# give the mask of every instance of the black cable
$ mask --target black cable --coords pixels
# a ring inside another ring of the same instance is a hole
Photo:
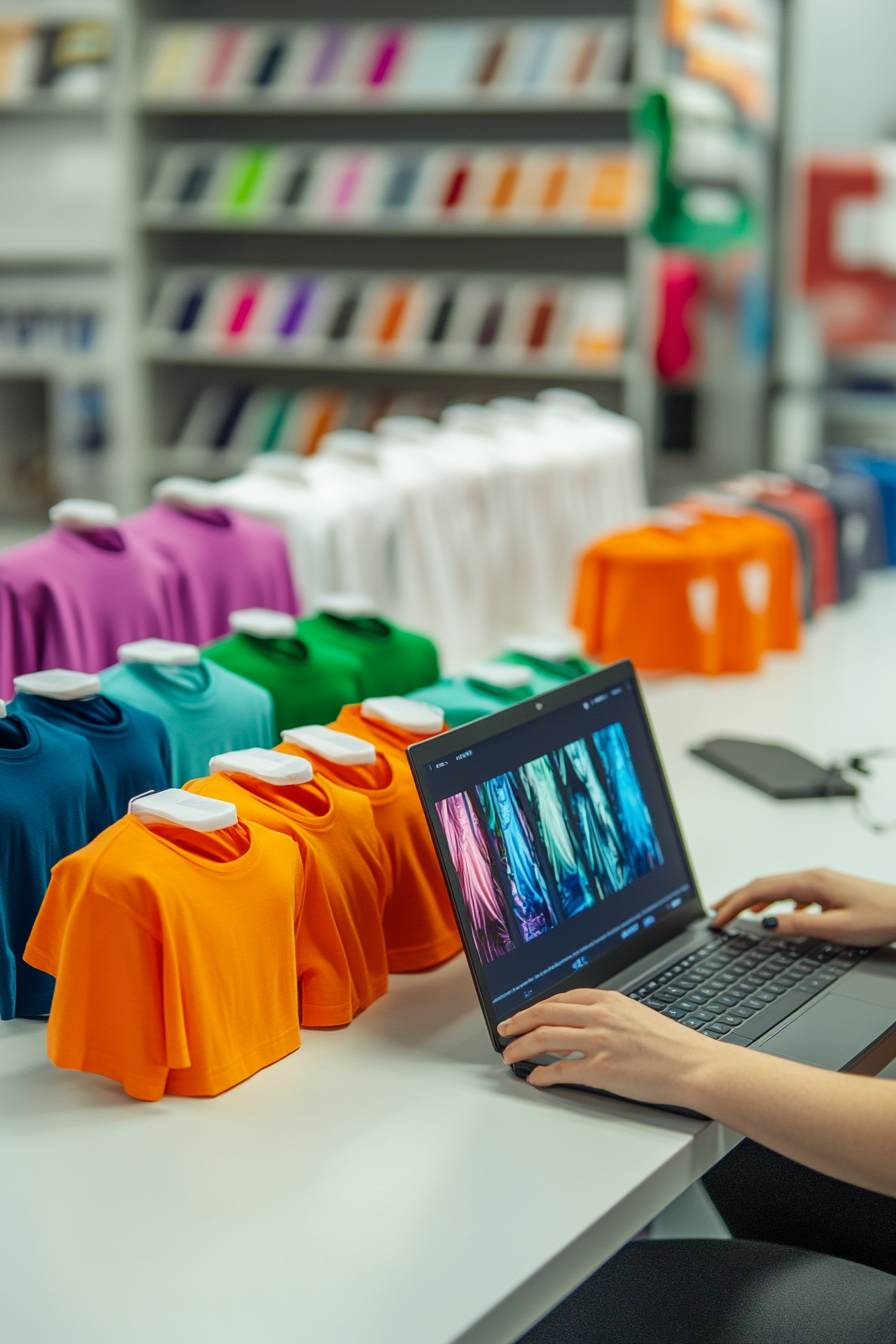
[[[871,778],[872,773],[867,764],[871,760],[896,757],[896,748],[888,748],[880,747],[847,757],[843,760],[831,763],[827,768],[830,776],[842,777],[844,772],[850,772]],[[861,788],[857,786],[857,791],[853,801],[853,812],[858,822],[873,834],[880,835],[896,830],[896,818],[885,821],[873,816],[865,802]]]

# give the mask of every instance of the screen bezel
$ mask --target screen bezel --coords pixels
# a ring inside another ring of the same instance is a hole
[[[672,939],[704,914],[693,868],[635,669],[630,661],[625,660],[498,711],[408,747],[408,758],[454,909],[470,971],[495,1050],[501,1053],[510,1040],[497,1033],[498,1020],[476,952],[462,892],[428,784],[428,765],[450,753],[466,750],[556,710],[600,694],[628,681],[632,683],[665,800],[693,894],[678,909],[650,928],[640,930],[621,944],[532,999],[533,1003],[579,987],[595,988]]]

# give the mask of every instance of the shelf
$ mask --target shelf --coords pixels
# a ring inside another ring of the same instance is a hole
[[[310,353],[303,358],[299,353],[280,354],[275,351],[255,352],[248,350],[229,352],[178,345],[167,338],[145,333],[143,341],[143,350],[146,357],[156,362],[180,365],[345,371],[388,373],[416,373],[428,375],[537,378],[541,376],[563,377],[579,380],[619,379],[625,377],[629,360],[627,356],[611,364],[584,367],[548,359],[523,365],[510,363],[480,355],[477,363],[456,363],[439,360],[366,360],[347,353]]]
[[[109,102],[105,99],[76,99],[68,100],[49,96],[45,98],[32,97],[18,102],[0,102],[0,116],[68,115],[72,113],[87,115],[102,115],[109,110]]]
[[[21,378],[60,379],[107,378],[110,371],[108,360],[89,355],[79,357],[74,355],[20,356],[10,355],[0,350],[0,379]]]
[[[150,114],[208,115],[337,115],[453,113],[462,114],[510,114],[531,113],[570,114],[595,111],[625,111],[636,107],[636,92],[630,85],[610,87],[588,98],[572,100],[501,100],[477,99],[473,96],[465,100],[371,101],[331,102],[325,101],[300,103],[283,100],[239,99],[201,102],[187,99],[161,99],[143,98],[139,105],[140,111]]]
[[[477,221],[451,223],[447,226],[438,222],[390,221],[331,221],[325,220],[303,221],[268,219],[242,220],[204,218],[180,218],[146,210],[140,218],[144,228],[157,232],[192,233],[221,233],[339,235],[400,235],[447,237],[462,236],[495,237],[627,237],[642,231],[641,223],[610,225],[584,225],[580,224],[540,226],[525,222],[517,224],[506,223],[498,227]]]

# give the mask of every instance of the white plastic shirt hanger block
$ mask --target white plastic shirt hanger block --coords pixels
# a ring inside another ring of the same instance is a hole
[[[15,691],[63,701],[77,700],[102,694],[101,682],[97,676],[64,669],[48,669],[42,671],[20,675],[14,678]]]
[[[154,486],[152,492],[153,498],[183,512],[211,507],[213,502],[208,483],[192,478],[175,476],[164,479]]]
[[[372,744],[362,739],[330,729],[321,725],[306,725],[281,732],[282,740],[337,764],[352,765],[369,765],[376,763],[376,749]]]
[[[481,662],[470,665],[466,670],[465,675],[468,680],[474,680],[504,690],[521,689],[532,684],[532,671],[528,668],[519,664]]]
[[[77,498],[61,500],[49,509],[49,520],[55,525],[64,527],[72,531],[87,531],[114,526],[119,517],[117,509],[112,505],[104,502]]]
[[[548,662],[559,663],[580,655],[582,651],[581,638],[571,633],[567,636],[547,636],[527,634],[519,634],[508,637],[504,643],[507,651],[539,659]]]
[[[313,767],[308,761],[269,749],[259,748],[250,748],[218,754],[209,761],[209,773],[245,774],[273,784],[293,785],[309,783],[313,778]]]
[[[373,598],[366,594],[345,592],[341,593],[324,594],[316,599],[314,606],[317,611],[347,619],[355,619],[361,617],[377,616],[379,612],[377,605]]]
[[[211,832],[235,825],[238,821],[237,811],[232,803],[194,795],[181,789],[173,788],[131,800],[128,811],[145,823],[160,822],[180,826],[199,832]]]
[[[157,638],[149,638],[124,644],[117,649],[117,655],[120,663],[138,663],[174,666],[192,666],[200,663],[200,649],[195,645]]]
[[[231,612],[228,618],[230,629],[235,632],[243,633],[265,639],[282,639],[294,637],[296,632],[296,618],[286,613],[264,608],[248,608]]]
[[[424,702],[396,696],[366,698],[361,704],[362,717],[375,721],[383,722],[421,736],[433,735],[441,731],[444,725],[444,712],[439,708]]]

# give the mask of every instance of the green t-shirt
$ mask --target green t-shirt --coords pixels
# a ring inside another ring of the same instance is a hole
[[[598,665],[580,656],[572,656],[559,662],[544,660],[533,655],[516,652],[508,652],[499,656],[496,661],[520,665],[530,668],[533,673],[533,693],[543,693],[576,678],[598,670]]]
[[[436,681],[439,676],[438,655],[434,643],[426,636],[399,628],[381,617],[363,617],[347,618],[322,612],[297,622],[297,634],[313,648],[324,652],[339,651],[354,658],[362,670],[362,698],[389,695],[404,695]]]
[[[277,731],[312,723],[327,724],[336,717],[345,703],[357,703],[364,695],[361,666],[358,660],[334,648],[311,643],[301,638],[278,639],[262,638],[240,632],[213,643],[203,649],[203,656],[269,691],[274,701],[274,714]]]

